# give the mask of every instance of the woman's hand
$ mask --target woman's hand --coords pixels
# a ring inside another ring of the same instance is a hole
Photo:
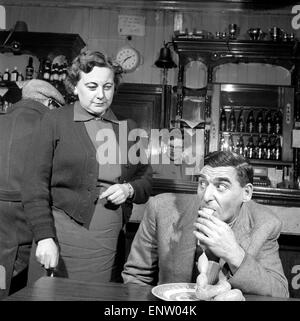
[[[36,258],[39,263],[43,265],[45,269],[54,268],[57,266],[59,257],[59,253],[58,248],[56,244],[52,238],[49,238],[38,241],[36,251]]]
[[[106,198],[111,202],[116,205],[119,205],[125,202],[128,197],[129,197],[130,193],[129,188],[127,184],[115,184],[111,186],[108,189],[100,195],[100,199]]]

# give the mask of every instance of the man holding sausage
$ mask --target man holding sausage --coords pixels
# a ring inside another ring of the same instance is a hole
[[[122,274],[125,283],[144,283],[152,285],[175,282],[196,282],[196,278],[199,273],[196,263],[204,248],[211,266],[217,266],[232,287],[246,293],[277,297],[289,297],[287,280],[284,274],[278,250],[279,246],[277,241],[281,230],[281,222],[268,208],[251,200],[253,189],[253,170],[250,164],[241,156],[231,152],[220,151],[209,154],[205,159],[205,165],[200,171],[197,195],[167,193],[158,195],[150,199],[143,218],[132,244],[130,253]],[[218,280],[208,276],[212,284]],[[208,214],[205,209],[210,209],[213,214]],[[211,268],[209,273],[218,274]]]

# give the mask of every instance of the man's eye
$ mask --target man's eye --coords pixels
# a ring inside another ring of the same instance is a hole
[[[228,186],[227,185],[223,183],[220,183],[216,185],[217,189],[220,191],[224,191],[228,189]]]
[[[206,181],[201,181],[200,179],[199,184],[199,188],[204,189],[208,186],[207,185]]]

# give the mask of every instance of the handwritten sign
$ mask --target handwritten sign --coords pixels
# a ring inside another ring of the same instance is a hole
[[[6,13],[5,8],[4,6],[0,6],[0,29],[6,29]]]
[[[118,18],[118,29],[119,35],[144,36],[145,34],[145,17],[143,16],[129,15],[119,15]]]

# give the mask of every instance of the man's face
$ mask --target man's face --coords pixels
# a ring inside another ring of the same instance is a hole
[[[243,188],[238,181],[236,171],[234,167],[216,167],[204,166],[200,172],[198,188],[197,192],[201,201],[200,207],[207,207],[215,210],[214,216],[227,223],[230,223],[239,213],[242,204],[245,198],[245,187]]]
[[[110,106],[112,102],[114,94],[114,74],[112,70],[106,67],[98,67],[96,66],[88,73],[81,72],[81,78],[77,84],[75,88],[74,93],[78,95],[81,106],[89,112],[96,115],[103,115]]]

